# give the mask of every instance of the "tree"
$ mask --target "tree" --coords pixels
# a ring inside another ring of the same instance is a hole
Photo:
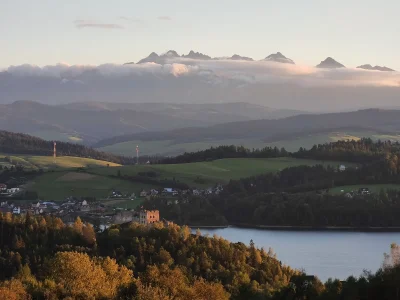
[[[73,228],[75,232],[81,235],[83,234],[83,229],[84,225],[82,221],[79,216],[78,216],[75,221],[73,225]]]
[[[115,261],[109,258],[91,260],[87,254],[75,252],[58,252],[50,263],[52,277],[57,285],[61,285],[61,293],[63,296],[78,297],[86,299],[94,299],[115,297],[118,293],[119,287],[129,284],[132,279],[132,272],[125,267],[118,266]]]
[[[89,245],[93,245],[96,241],[96,234],[92,225],[88,223],[86,223],[84,227],[82,229],[82,234],[85,240]]]

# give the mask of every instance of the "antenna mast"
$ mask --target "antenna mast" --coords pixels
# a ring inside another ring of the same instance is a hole
[[[139,163],[139,147],[137,144],[136,149],[137,163],[138,165]]]
[[[53,147],[54,145],[53,151],[53,155],[54,163],[56,163],[56,142],[54,142]]]

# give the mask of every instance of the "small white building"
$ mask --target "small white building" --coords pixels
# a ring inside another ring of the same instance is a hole
[[[20,188],[10,188],[12,189],[7,189],[7,192],[11,194],[18,193],[20,190]]]
[[[341,172],[346,170],[346,169],[345,165],[340,165],[339,167],[339,171],[341,171]]]
[[[20,214],[21,212],[21,211],[20,207],[14,207],[12,213],[15,214]]]

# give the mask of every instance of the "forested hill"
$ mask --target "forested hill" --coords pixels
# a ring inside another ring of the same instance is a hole
[[[39,138],[24,134],[5,131],[0,131],[0,153],[13,154],[20,154],[43,155],[49,156],[53,155],[53,142],[44,140]],[[124,164],[132,163],[132,159],[130,158],[118,156],[111,154],[95,150],[95,149],[81,145],[57,141],[57,156],[72,156],[90,158]]]
[[[276,147],[265,147],[261,149],[253,149],[251,150],[242,146],[227,145],[225,146],[212,147],[208,149],[195,152],[187,152],[181,155],[175,157],[171,157],[165,158],[160,161],[162,163],[169,164],[186,163],[206,161],[210,161],[218,159],[231,158],[271,158],[284,157],[289,155],[290,153],[283,148],[279,149]]]
[[[298,158],[314,159],[319,160],[341,161],[370,164],[374,162],[384,161],[393,167],[399,163],[400,150],[400,146],[399,142],[383,141],[374,142],[371,138],[363,138],[357,141],[353,140],[349,141],[339,141],[330,143],[314,145],[309,151],[301,147],[297,152],[287,152],[284,148],[270,147],[265,147],[261,149],[249,149],[242,146],[227,145],[225,146],[212,147],[208,149],[195,152],[189,152],[173,157],[164,158],[160,163],[187,163],[205,161],[228,158],[271,158],[291,156]]]
[[[400,145],[398,142],[384,141],[379,141],[375,142],[369,138],[364,138],[357,141],[341,141],[316,145],[309,150],[307,150],[300,148],[298,152],[291,154],[295,157],[300,158],[309,158],[323,160],[334,160],[370,164],[377,161],[386,162],[387,166],[394,171],[400,170],[399,158],[400,156]]]
[[[331,113],[315,115],[313,114],[306,114],[274,120],[266,120],[268,119],[236,122],[220,124],[208,127],[192,127],[177,129],[166,131],[150,132],[119,136],[100,141],[93,147],[102,147],[118,143],[137,140],[147,141],[170,140],[177,142],[197,142],[207,140],[232,139],[255,138],[260,138],[267,142],[279,141],[287,138],[305,136],[312,134],[344,130],[370,130],[382,132],[396,132],[400,130],[400,110],[367,109],[358,111],[341,113]]]

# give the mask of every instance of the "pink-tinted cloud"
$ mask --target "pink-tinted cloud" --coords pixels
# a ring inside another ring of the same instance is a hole
[[[80,29],[87,28],[109,29],[123,29],[125,28],[121,25],[113,23],[106,23],[93,21],[89,20],[85,20],[79,19],[74,22],[75,26]]]

